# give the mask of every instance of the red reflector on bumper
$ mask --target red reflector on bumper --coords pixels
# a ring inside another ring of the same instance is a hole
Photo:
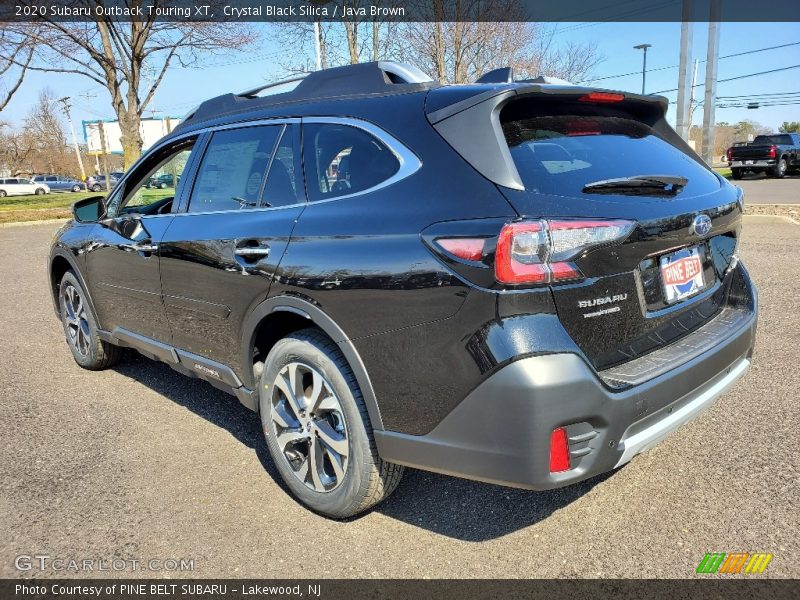
[[[566,471],[570,469],[570,459],[568,442],[567,437],[567,433],[565,428],[557,428],[551,433],[550,456],[550,472],[553,473]]]

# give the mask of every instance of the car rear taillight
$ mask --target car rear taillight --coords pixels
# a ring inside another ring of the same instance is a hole
[[[568,441],[566,429],[562,427],[553,430],[551,435],[550,452],[550,472],[555,473],[570,470],[570,458]]]
[[[495,277],[498,282],[508,284],[543,284],[580,279],[583,275],[572,261],[582,253],[594,247],[622,240],[633,230],[635,224],[631,221],[615,220],[544,220],[520,221],[506,224],[501,231],[497,243],[495,258]]]
[[[769,158],[773,159],[776,158],[777,154],[777,148],[775,145],[771,145],[769,149]]]
[[[732,153],[733,155],[732,149],[733,151],[732,147],[727,149],[726,154],[727,159],[729,162],[733,160]]]
[[[468,261],[480,261],[482,257],[485,240],[481,238],[439,238],[435,242],[453,256]]]

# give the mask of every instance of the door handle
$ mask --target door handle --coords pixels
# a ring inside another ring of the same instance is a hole
[[[270,249],[267,245],[266,247],[248,247],[236,248],[235,253],[236,255],[248,258],[259,257],[268,257],[270,253]]]
[[[134,246],[137,251],[145,253],[154,253],[158,251],[159,245],[156,243],[143,243],[141,244],[137,244]]]
[[[234,253],[237,261],[243,266],[252,266],[269,257],[270,253],[270,247],[266,240],[256,239],[236,239]]]

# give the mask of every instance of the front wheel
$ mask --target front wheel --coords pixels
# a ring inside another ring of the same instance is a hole
[[[67,272],[63,277],[59,286],[59,305],[61,317],[68,345],[76,362],[82,367],[89,370],[102,370],[110,367],[118,363],[122,356],[122,348],[99,339],[97,332],[97,325],[86,301],[86,294],[76,276],[71,272]]]
[[[79,192],[81,191],[81,187],[77,184],[72,187],[72,192]]]
[[[2,198],[6,197],[7,193],[5,190],[1,190],[0,188],[0,198]]]
[[[336,345],[318,329],[304,329],[278,341],[268,355],[260,378],[259,393],[260,416],[269,452],[283,480],[294,495],[304,504],[316,512],[335,518],[346,518],[365,511],[390,495],[398,485],[403,472],[403,467],[385,462],[378,455],[366,407],[352,371]]]

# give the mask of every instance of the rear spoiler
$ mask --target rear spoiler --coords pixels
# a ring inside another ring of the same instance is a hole
[[[619,104],[635,118],[647,124],[668,141],[704,165],[703,161],[667,123],[665,117],[669,101],[661,96],[644,95],[569,85],[558,85],[527,83],[509,83],[490,86],[482,85],[450,86],[431,90],[426,99],[426,115],[430,123],[460,155],[485,177],[496,184],[513,189],[523,190],[524,186],[512,158],[500,125],[499,116],[503,107],[513,100],[523,97],[560,98],[573,100],[595,94],[603,95],[622,96]]]

